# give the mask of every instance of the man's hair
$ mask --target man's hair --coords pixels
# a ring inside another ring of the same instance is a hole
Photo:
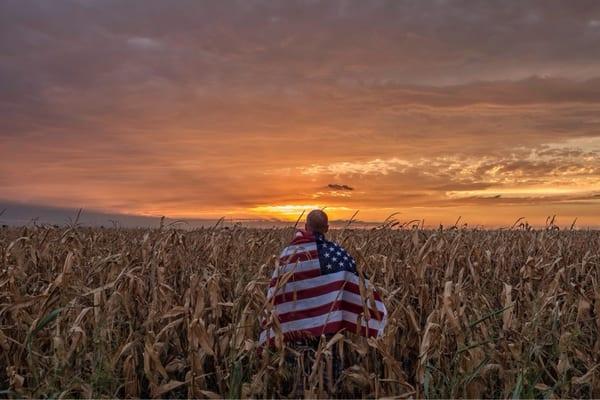
[[[306,221],[306,225],[307,229],[313,232],[326,233],[328,229],[328,217],[326,213],[321,210],[317,209],[311,211],[307,216]]]

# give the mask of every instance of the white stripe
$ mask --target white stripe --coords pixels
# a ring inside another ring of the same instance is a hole
[[[291,245],[286,247],[281,254],[281,257],[289,256],[290,255],[297,254],[305,252],[316,251],[317,247],[316,242],[310,242],[312,243],[307,243],[295,245]]]
[[[353,273],[348,271],[340,271],[335,273],[327,274],[316,277],[298,281],[288,282],[283,286],[279,288],[275,287],[269,288],[267,294],[267,298],[271,298],[277,289],[276,295],[298,291],[312,288],[343,280],[359,285],[360,277]],[[365,288],[371,288],[372,286],[368,280],[364,280]]]
[[[273,278],[286,273],[292,270],[294,273],[307,271],[315,269],[320,269],[320,264],[318,258],[310,260],[295,262],[276,267],[273,274]]]
[[[278,315],[290,312],[314,308],[325,304],[329,304],[337,300],[339,301],[343,300],[362,307],[364,303],[360,295],[344,290],[342,291],[337,290],[318,296],[296,300],[291,300],[287,302],[275,305],[275,309]],[[375,304],[378,311],[385,313],[385,307],[383,303],[379,301],[375,301]]]
[[[316,287],[346,279],[354,283],[354,278],[358,278],[357,276],[347,271],[341,271],[336,273],[323,275],[313,278],[306,279],[299,281],[289,282],[275,292],[278,295],[291,292],[296,292],[302,290]],[[269,288],[267,296],[269,298],[272,296],[277,288],[273,287],[274,288]]]
[[[291,321],[281,324],[282,333],[284,333],[308,329],[320,326],[325,324],[344,320],[356,324],[357,320],[358,314],[349,311],[341,310],[333,312],[315,317],[307,318],[299,320]],[[368,328],[377,330],[381,333],[385,325],[385,321],[378,321],[374,319],[370,319],[368,322]],[[268,330],[260,333],[259,343],[264,343],[267,338],[267,333],[271,338],[275,337],[275,333],[273,329]],[[363,327],[367,326],[367,323],[364,319],[360,322]]]

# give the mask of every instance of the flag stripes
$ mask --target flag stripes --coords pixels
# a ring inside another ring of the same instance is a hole
[[[272,313],[263,320],[261,325],[264,329],[258,341],[262,344],[275,337],[275,325],[281,330],[284,340],[308,336],[315,336],[347,330],[365,336],[376,336],[381,334],[386,323],[387,311],[380,296],[368,280],[360,278],[356,272],[354,259],[338,244],[325,240],[323,235],[317,236],[301,231],[295,237],[290,246],[286,247],[282,253],[269,285],[267,296]]]

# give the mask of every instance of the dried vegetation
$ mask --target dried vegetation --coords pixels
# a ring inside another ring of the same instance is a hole
[[[523,225],[514,229],[485,231],[459,228],[432,230],[413,228],[333,231],[333,238],[343,242],[382,293],[390,314],[385,336],[377,340],[347,338],[323,345],[311,375],[296,378],[297,369],[284,364],[279,351],[256,353],[259,315],[265,310],[265,290],[278,253],[291,237],[291,229],[265,229],[219,228],[188,231],[173,229],[138,230],[73,227],[0,228],[0,397],[278,397],[286,379],[305,379],[305,396],[323,396],[329,389],[319,370],[326,369],[333,345],[344,351],[344,372],[333,390],[339,395],[367,397],[600,397],[600,231],[557,230],[553,225],[539,231]]]

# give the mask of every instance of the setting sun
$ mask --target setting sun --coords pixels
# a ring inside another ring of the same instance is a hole
[[[344,207],[328,207],[321,205],[283,205],[261,206],[255,207],[250,210],[258,216],[266,216],[278,218],[285,220],[297,220],[303,212],[315,209],[325,209],[331,218],[341,218],[345,215],[341,213],[351,211],[351,209]]]

